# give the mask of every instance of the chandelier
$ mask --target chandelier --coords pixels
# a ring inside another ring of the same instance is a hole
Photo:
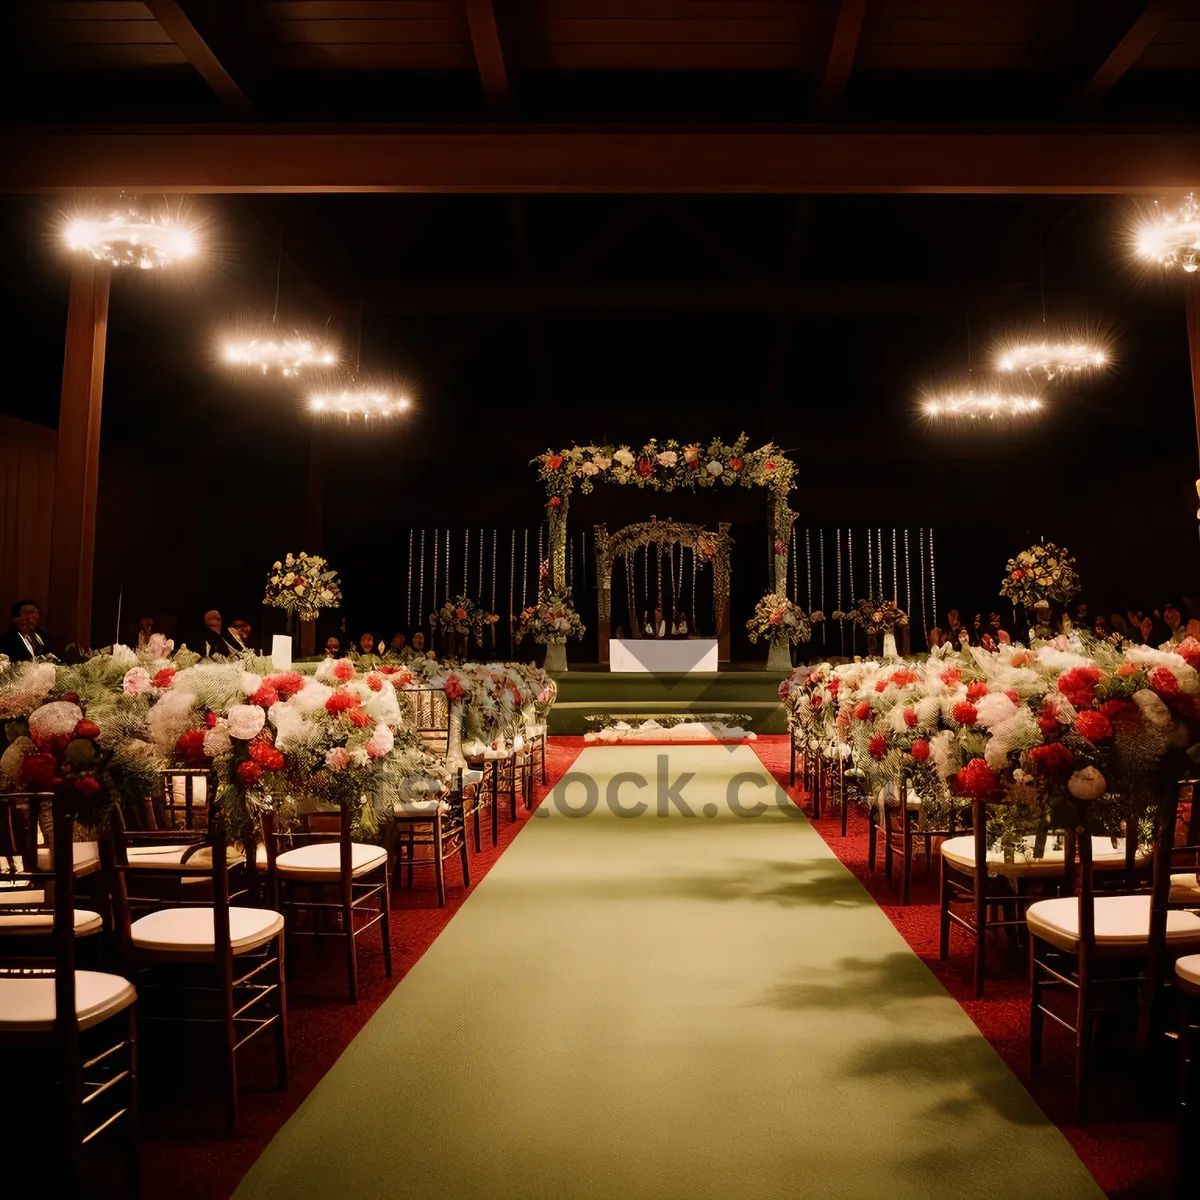
[[[306,368],[334,366],[337,362],[337,351],[331,345],[317,342],[303,335],[277,337],[265,336],[243,339],[229,339],[224,345],[222,355],[225,362],[231,365],[258,368],[264,376],[275,370],[284,377],[299,375]]]
[[[356,384],[342,389],[312,394],[309,399],[309,407],[315,414],[346,418],[348,421],[358,419],[366,423],[398,416],[408,409],[410,401],[407,395],[384,386]]]
[[[922,409],[931,420],[964,421],[1022,419],[1035,416],[1042,410],[1042,398],[1034,392],[1007,392],[985,384],[981,386],[952,384],[940,389],[925,390],[922,395]]]
[[[134,267],[145,270],[168,265],[194,257],[198,249],[193,232],[183,223],[165,214],[159,217],[142,215],[130,204],[105,216],[73,218],[65,224],[64,237],[68,250],[89,255],[97,261],[104,262],[114,267]]]
[[[1166,211],[1156,201],[1153,214],[1136,229],[1136,251],[1139,257],[1168,267],[1179,266],[1187,273],[1196,273],[1200,262],[1200,203],[1195,193],[1189,193],[1176,211]]]
[[[1109,365],[1111,357],[1106,346],[1097,341],[1085,338],[1054,340],[1044,334],[1026,339],[1014,339],[996,347],[993,364],[1001,372],[1023,371],[1029,374],[1040,373],[1048,380],[1064,375],[1074,375],[1104,369]]]

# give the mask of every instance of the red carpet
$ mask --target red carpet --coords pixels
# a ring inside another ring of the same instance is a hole
[[[1171,1196],[1176,1153],[1175,1122],[1170,1116],[1160,1121],[1100,1119],[1081,1129],[1070,1125],[1071,1084],[1069,1079],[1031,1079],[1028,1073],[1028,987],[1025,960],[1004,956],[1004,946],[997,943],[983,1000],[975,1000],[971,980],[970,940],[960,931],[952,931],[950,955],[945,964],[938,961],[939,914],[935,855],[934,872],[927,881],[922,860],[916,862],[911,905],[900,907],[897,892],[887,886],[882,869],[882,849],[875,876],[868,871],[867,817],[858,808],[851,810],[847,837],[841,838],[841,813],[829,809],[814,826],[842,863],[856,875],[911,947],[978,1026],[1051,1119],[1056,1122],[1094,1178],[1109,1196],[1132,1200]],[[788,736],[762,735],[751,745],[767,769],[786,789],[788,785]],[[808,800],[798,786],[788,792],[799,805]],[[1065,1071],[1067,1066],[1051,1057],[1047,1063],[1051,1071]],[[1111,1109],[1106,1095],[1100,1116]]]
[[[223,1118],[215,1089],[183,1094],[178,1079],[195,1080],[191,1060],[163,1074],[163,1054],[182,1060],[189,1056],[176,1044],[167,1043],[159,1050],[143,1045],[143,1153],[144,1193],[149,1200],[212,1200],[229,1196],[253,1161],[453,917],[467,897],[455,858],[447,861],[447,905],[437,908],[431,870],[417,871],[413,890],[394,891],[392,923],[393,977],[384,977],[380,944],[368,934],[359,943],[360,1002],[354,1007],[345,1001],[345,974],[341,940],[331,940],[321,960],[314,961],[311,951],[303,955],[288,991],[290,1059],[290,1084],[285,1092],[276,1091],[269,1036],[247,1046],[239,1061],[243,1083],[238,1139],[223,1137]],[[482,853],[470,855],[472,885],[476,886],[523,827],[530,814],[519,806],[517,823],[510,823],[502,806],[498,847],[490,847],[490,830],[484,832]],[[534,799],[540,800],[573,763],[583,745],[583,738],[549,738],[547,753],[548,786],[538,784]],[[420,1082],[413,1080],[413,1100],[419,1108]],[[204,1055],[201,1047],[191,1058]]]

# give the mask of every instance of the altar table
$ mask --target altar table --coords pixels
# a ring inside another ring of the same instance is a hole
[[[610,640],[610,668],[611,672],[674,673],[716,673],[718,669],[718,641],[710,638],[666,639],[614,639]]]

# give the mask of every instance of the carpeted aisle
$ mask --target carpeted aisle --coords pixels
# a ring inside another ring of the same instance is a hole
[[[601,804],[586,818],[565,817],[559,788],[251,1169],[236,1195],[246,1198],[359,1196],[484,1197],[753,1197],[954,1196],[1068,1199],[1101,1195],[1078,1159],[970,1021],[785,796],[747,747],[625,747],[584,750],[566,782],[566,803],[585,804],[584,774],[595,782]],[[628,771],[619,800],[650,805],[640,818],[620,819],[603,802],[611,777]],[[697,816],[656,816],[659,783],[676,784],[676,792]],[[740,774],[742,804],[769,801],[765,816],[738,819],[726,803],[730,781]]]

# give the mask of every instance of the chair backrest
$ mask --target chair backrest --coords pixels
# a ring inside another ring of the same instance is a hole
[[[157,825],[161,828],[181,828],[188,830],[203,828],[207,821],[210,798],[213,794],[210,768],[170,768],[160,772],[163,792],[163,809]]]
[[[55,1037],[64,1053],[73,1053],[78,1041],[75,995],[74,946],[74,867],[73,838],[75,814],[69,795],[45,793],[14,793],[0,795],[4,819],[0,825],[0,880],[6,893],[2,912],[9,915],[49,916],[53,922],[49,938],[23,939],[20,944],[0,938],[0,977],[53,977],[55,988]],[[36,833],[50,816],[49,865],[40,866]],[[28,898],[14,899],[23,892]]]
[[[449,751],[451,705],[443,689],[433,687],[397,688],[397,693],[408,705],[414,729],[424,748],[433,753],[444,757]]]
[[[269,808],[261,815],[267,861],[267,874],[273,902],[278,899],[277,857],[287,849],[296,849],[309,845],[336,841],[339,846],[339,872],[341,884],[348,887],[353,877],[352,825],[351,816],[343,806],[304,813],[299,816],[295,827],[284,830],[279,829],[275,812]],[[327,828],[336,822],[336,829]]]

